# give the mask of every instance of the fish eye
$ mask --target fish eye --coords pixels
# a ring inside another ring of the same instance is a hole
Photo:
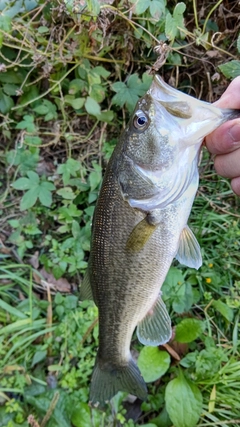
[[[141,111],[137,111],[135,115],[135,117],[133,123],[135,127],[136,128],[140,130],[145,130],[147,127],[149,123],[149,119],[146,115],[146,114]]]

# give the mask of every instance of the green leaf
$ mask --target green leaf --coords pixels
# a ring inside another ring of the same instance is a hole
[[[39,26],[37,30],[39,32],[37,33],[44,34],[49,33],[49,28],[45,26]]]
[[[185,29],[184,23],[184,19],[183,14],[186,8],[186,5],[182,2],[176,5],[174,9],[173,14],[167,13],[165,21],[165,31],[166,37],[171,41],[175,41],[173,40],[177,37],[185,37],[183,33],[182,34],[180,30],[181,28]]]
[[[166,287],[174,288],[177,286],[175,285],[181,286],[184,282],[184,278],[182,273],[181,270],[175,267],[171,267],[165,279],[164,284],[166,284]]]
[[[101,114],[101,110],[99,104],[92,98],[88,96],[86,101],[85,104],[86,111],[91,115],[97,116]]]
[[[86,403],[79,402],[75,407],[71,418],[71,421],[75,427],[89,427],[91,424],[92,426],[91,411],[89,405]]]
[[[47,352],[46,350],[38,350],[34,355],[32,360],[31,367],[32,367],[38,363],[46,358]]]
[[[36,408],[38,414],[39,413],[41,418],[43,418],[49,408],[49,403],[52,401],[53,397],[59,395],[56,406],[55,406],[54,410],[51,415],[51,418],[48,423],[48,427],[69,427],[71,424],[68,414],[68,408],[71,407],[69,398],[66,393],[61,390],[55,391],[57,390],[51,390],[40,395],[34,396],[29,394],[25,396],[26,401],[32,408]]]
[[[238,60],[233,60],[221,65],[218,67],[223,74],[228,78],[233,79],[238,76],[240,75],[240,61]]]
[[[37,136],[27,135],[24,137],[24,141],[26,144],[38,146],[42,144],[42,139],[39,137]]]
[[[66,187],[59,189],[56,193],[65,199],[69,200],[73,200],[76,196],[73,191],[71,187]]]
[[[83,90],[84,88],[85,90],[86,82],[80,79],[74,79],[69,83],[69,87],[68,92],[70,95],[74,95]]]
[[[95,101],[99,103],[103,101],[105,97],[105,92],[104,87],[98,84],[93,84],[91,87],[91,93],[90,91],[91,96]]]
[[[185,29],[183,13],[185,12],[186,8],[186,7],[185,3],[181,2],[179,4],[178,2],[174,9],[173,13],[173,17],[177,28],[177,36],[179,36],[182,38],[183,38],[185,37],[184,32],[182,36],[181,37],[181,32],[179,28]]]
[[[23,120],[19,122],[16,126],[16,129],[25,129],[28,131],[26,132],[31,132],[31,133],[36,131],[36,127],[34,123],[34,116],[30,115],[24,115]]]
[[[231,307],[230,307],[226,304],[220,300],[214,300],[212,304],[215,309],[224,317],[230,322],[233,320],[234,313]]]
[[[3,114],[5,114],[9,112],[14,105],[14,103],[11,97],[5,94],[1,88],[0,90],[0,112]]]
[[[72,234],[75,239],[79,237],[80,235],[80,231],[81,231],[79,223],[75,220],[73,220],[72,223]]]
[[[33,109],[37,114],[44,115],[48,113],[48,111],[49,111],[47,106],[45,105],[40,105],[38,106]]]
[[[175,340],[181,343],[188,343],[193,341],[200,336],[203,332],[205,328],[205,324],[203,321],[196,319],[190,318],[186,318],[181,321],[176,327],[176,329]]]
[[[71,421],[74,427],[87,427],[91,426],[98,427],[102,426],[102,415],[100,411],[95,409],[94,408],[90,409],[88,403],[78,402],[74,407],[72,414]]]
[[[193,292],[193,289],[190,283],[184,282],[184,278],[180,270],[175,267],[171,267],[169,271],[162,287],[163,296],[165,300],[169,300],[172,304],[173,308],[176,313],[182,313],[189,310],[196,299]]]
[[[83,107],[85,100],[85,98],[76,98],[72,100],[71,105],[73,108],[77,110],[77,109],[81,109]]]
[[[3,89],[4,93],[10,96],[16,96],[16,92],[19,88],[19,86],[17,85],[12,84],[8,83],[7,83],[3,85]]]
[[[100,4],[98,0],[86,0],[87,6],[89,11],[91,15],[97,16],[100,12]]]
[[[5,73],[0,73],[0,81],[4,83],[6,83],[21,84],[24,78],[24,75],[22,70],[16,72],[11,70],[9,70]]]
[[[108,123],[112,121],[114,117],[114,115],[113,111],[109,110],[110,111],[102,111],[100,115],[99,114],[98,119],[104,122],[107,122]]]
[[[179,377],[174,379],[168,383],[165,393],[166,408],[171,420],[175,427],[195,427],[200,417],[202,410],[202,395],[200,391],[196,385],[185,378],[181,370]]]
[[[32,188],[27,191],[22,198],[20,204],[20,210],[23,211],[28,209],[32,207],[36,203],[38,196],[38,187],[34,188]]]
[[[50,207],[52,203],[52,196],[51,192],[42,186],[41,185],[39,189],[39,193],[38,196],[40,201],[43,206]]]
[[[97,188],[100,183],[102,179],[102,170],[100,165],[99,165],[95,162],[93,162],[93,164],[94,170],[89,174],[89,178],[90,187],[91,191],[92,191]]]
[[[158,347],[144,346],[140,352],[138,360],[138,365],[145,382],[151,382],[155,381],[165,374],[168,369],[170,365],[170,355],[165,351],[160,351]]]
[[[165,11],[165,0],[152,0],[150,4],[150,13],[153,18],[159,21],[161,17]]]
[[[77,172],[80,171],[81,166],[80,162],[74,159],[70,158],[63,164],[58,166],[57,172],[58,174],[62,174],[63,182],[65,186],[67,185],[71,176],[75,177],[77,176]]]
[[[43,181],[40,183],[40,187],[43,189],[50,191],[52,191],[56,189],[55,185],[51,182],[47,181]]]
[[[28,171],[27,174],[29,178],[31,183],[31,187],[33,187],[33,185],[38,185],[39,183],[39,177],[37,173],[33,171]]]
[[[238,35],[237,44],[237,49],[240,54],[240,34]]]
[[[154,418],[151,420],[156,426],[161,427],[171,427],[172,425],[172,423],[167,412],[165,404],[162,410],[156,418]]]
[[[29,179],[27,178],[21,178],[17,179],[13,184],[10,185],[15,189],[23,191],[28,189],[31,188],[31,184]]]
[[[131,3],[135,4],[133,10],[136,15],[139,15],[145,12],[149,6],[150,4],[150,0],[131,0]]]
[[[11,21],[12,21],[11,17],[10,17],[3,13],[1,13],[0,16],[0,30],[3,30],[5,32],[10,33],[12,28]]]
[[[183,13],[185,12],[186,8],[186,4],[182,2],[179,3],[178,2],[174,9],[173,14],[174,19],[176,19],[176,21],[182,22],[181,21],[183,17]]]
[[[165,20],[165,33],[167,38],[171,41],[172,41],[175,39],[177,32],[177,28],[176,23],[174,19],[170,13],[167,13]]]
[[[136,103],[140,97],[144,95],[149,88],[152,80],[152,76],[147,76],[145,72],[141,80],[136,73],[130,76],[126,84],[122,82],[117,82],[112,85],[113,91],[118,92],[114,96],[112,100],[114,105],[118,105],[123,108],[124,103],[130,112],[135,108]]]
[[[19,310],[14,307],[13,307],[1,299],[0,300],[0,307],[5,311],[9,313],[18,318],[25,319],[26,319],[27,316]]]
[[[175,288],[175,294],[173,299],[172,306],[175,312],[178,313],[182,313],[188,311],[191,307],[193,303],[193,293],[191,284],[187,283],[184,283]]]
[[[97,67],[94,67],[93,71],[99,75],[100,76],[101,76],[106,79],[106,78],[110,76],[111,73],[104,68],[105,67],[99,66],[95,66]]]

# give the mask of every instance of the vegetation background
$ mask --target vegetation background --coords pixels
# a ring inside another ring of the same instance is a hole
[[[191,217],[191,224],[201,245],[204,262],[199,272],[173,263],[163,288],[165,301],[170,312],[175,331],[175,339],[161,348],[142,347],[134,337],[132,345],[142,373],[149,386],[149,401],[130,400],[125,393],[119,393],[104,413],[88,407],[89,383],[97,347],[97,309],[91,302],[79,302],[78,291],[88,261],[91,220],[103,173],[119,134],[125,125],[137,100],[149,87],[152,77],[147,73],[153,66],[172,85],[198,98],[212,102],[222,94],[231,79],[240,74],[239,2],[230,0],[208,1],[124,0],[119,2],[111,0],[0,0],[0,106],[1,126],[0,149],[0,421],[0,427],[54,427],[147,426],[151,427],[240,426],[240,362],[239,355],[240,261],[239,198],[235,197],[228,181],[217,176],[207,152],[203,153],[200,186]]]

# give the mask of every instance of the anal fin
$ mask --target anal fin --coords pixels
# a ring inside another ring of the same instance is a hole
[[[179,248],[177,253],[176,258],[180,263],[185,265],[188,267],[198,269],[201,267],[202,263],[202,259],[200,247],[198,242],[196,238],[193,233],[187,225],[182,231],[180,238]]]
[[[87,269],[81,285],[80,292],[80,300],[93,300],[93,297],[90,283],[89,270]]]
[[[137,335],[140,342],[145,345],[152,346],[157,346],[165,343],[169,341],[172,335],[171,320],[165,305],[160,295],[152,309],[137,326]]]

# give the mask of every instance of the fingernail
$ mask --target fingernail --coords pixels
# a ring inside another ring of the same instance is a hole
[[[240,146],[240,124],[234,124],[229,130],[228,134],[232,140],[233,145]]]

